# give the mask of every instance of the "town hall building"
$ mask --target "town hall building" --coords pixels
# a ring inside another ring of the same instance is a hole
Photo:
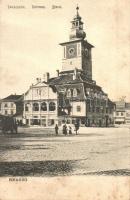
[[[76,9],[76,15],[71,22],[71,29],[69,37],[69,41],[61,43],[60,44],[62,48],[62,71],[57,70],[57,77],[50,78],[50,76],[48,72],[43,80],[39,78],[37,83],[31,86],[29,90],[24,94],[24,119],[26,124],[30,125],[51,126],[57,123],[60,124],[64,122],[69,123],[74,123],[78,121],[80,125],[87,126],[108,126],[113,123],[113,111],[115,107],[114,103],[109,99],[107,94],[103,91],[101,87],[97,85],[92,76],[92,48],[95,47],[86,40],[86,33],[84,32],[82,19],[79,14],[79,6]]]

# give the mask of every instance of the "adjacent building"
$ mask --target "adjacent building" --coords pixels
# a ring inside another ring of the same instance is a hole
[[[1,115],[10,116],[15,116],[18,120],[22,120],[23,110],[23,95],[18,95],[14,94],[14,95],[12,94],[5,98],[0,100],[0,105]]]
[[[130,103],[126,103],[125,106],[125,113],[126,111],[125,119],[125,123],[130,125]]]
[[[118,125],[123,124],[129,124],[130,126],[130,103],[125,102],[124,100],[120,100],[120,101],[115,102],[116,108],[114,114],[114,123],[116,124],[120,124]]]

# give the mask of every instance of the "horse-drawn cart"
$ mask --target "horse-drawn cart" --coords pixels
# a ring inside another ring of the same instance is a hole
[[[0,128],[3,134],[4,133],[8,133],[10,131],[12,133],[17,133],[17,123],[15,118],[11,116],[8,116],[0,115]]]

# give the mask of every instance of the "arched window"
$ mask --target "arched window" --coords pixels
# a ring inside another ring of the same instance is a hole
[[[67,97],[71,97],[71,90],[69,88],[67,92]]]
[[[78,89],[74,88],[73,93],[73,97],[77,97],[77,90]]]
[[[25,105],[25,111],[29,111],[29,107],[30,105],[31,104],[27,103]]]
[[[54,111],[56,108],[56,106],[54,102],[50,102],[49,105],[49,111]]]
[[[33,111],[39,111],[39,104],[37,103],[33,103]]]
[[[46,102],[42,102],[44,103],[41,103],[41,111],[47,111],[47,106]]]
[[[76,23],[76,26],[78,26],[78,20]]]
[[[77,89],[77,95],[81,94],[80,93],[80,89]]]
[[[90,88],[86,88],[87,97],[88,96],[90,96]]]

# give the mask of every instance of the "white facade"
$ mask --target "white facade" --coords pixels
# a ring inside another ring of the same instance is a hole
[[[85,101],[81,102],[83,101],[76,102],[72,101],[74,102],[71,102],[72,110],[70,114],[70,116],[81,117],[85,117],[86,115],[86,102]]]
[[[4,115],[12,115],[16,114],[16,104],[14,102],[10,102],[6,101],[8,102],[1,102],[1,114]]]
[[[126,124],[130,124],[130,109],[126,109],[125,116],[125,122]]]
[[[115,125],[116,123],[119,124],[124,124],[125,122],[125,113],[126,115],[125,111],[117,111],[115,112],[114,113],[114,117]]]
[[[81,57],[77,57],[77,58],[66,59],[62,60],[62,71],[67,71],[71,69],[74,70],[75,68],[80,69],[82,69],[82,62]]]
[[[62,71],[74,70],[76,68],[81,70],[82,68],[82,63],[81,48],[81,42],[76,42],[78,43],[74,43],[74,47],[72,46],[69,43],[65,45],[64,44],[62,48],[63,48],[62,64]],[[74,50],[74,56],[73,53],[71,57],[71,54],[68,54],[70,53],[68,52],[72,50]],[[71,46],[69,48],[69,45]]]
[[[28,125],[31,126],[44,126],[44,127],[48,126],[52,126],[57,123],[57,93],[53,91],[53,90],[49,85],[42,82],[40,82],[36,84],[31,86],[29,90],[24,94],[24,108],[23,119],[24,117],[23,123]]]
[[[114,113],[114,120],[115,124],[130,124],[130,103],[127,103],[123,100],[116,102],[116,111]]]

